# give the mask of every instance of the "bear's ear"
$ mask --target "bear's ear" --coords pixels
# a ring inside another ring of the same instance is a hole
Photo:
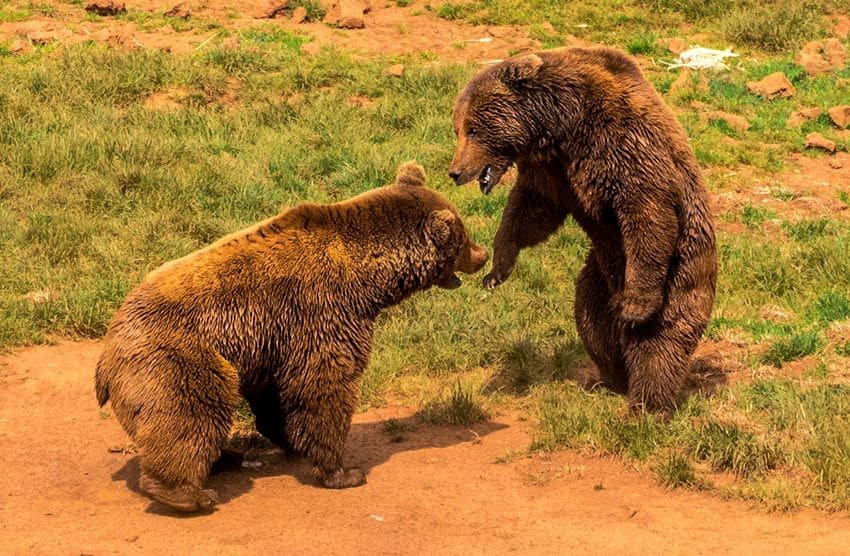
[[[425,172],[423,167],[414,161],[410,161],[402,164],[398,167],[396,177],[396,185],[403,186],[425,186]]]
[[[537,54],[532,53],[506,59],[501,65],[499,75],[502,82],[508,87],[513,88],[521,87],[524,82],[535,77],[543,64],[543,60]]]
[[[438,245],[446,245],[452,237],[452,230],[456,217],[452,211],[448,209],[442,209],[431,212],[426,218],[424,226],[426,236]]]

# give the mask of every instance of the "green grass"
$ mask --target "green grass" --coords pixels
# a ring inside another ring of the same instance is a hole
[[[735,385],[721,396],[710,398],[695,395],[667,422],[660,422],[648,415],[628,415],[624,401],[603,391],[586,392],[569,383],[537,389],[540,431],[531,449],[548,450],[570,447],[596,454],[612,454],[648,462],[662,484],[672,488],[691,487],[758,500],[773,509],[792,509],[807,505],[829,510],[847,509],[850,462],[848,458],[850,391],[847,386],[827,383],[815,386],[788,379],[761,379],[751,383]]]
[[[418,414],[419,418],[428,423],[442,425],[469,425],[487,419],[489,415],[487,410],[482,404],[480,397],[471,387],[463,385],[457,381],[447,395],[442,395],[426,404]]]

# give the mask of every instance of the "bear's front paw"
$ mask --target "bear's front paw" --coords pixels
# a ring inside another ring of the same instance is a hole
[[[331,473],[324,476],[321,480],[321,485],[327,488],[338,489],[350,488],[360,486],[366,483],[366,478],[364,472],[358,468],[350,468],[346,469],[339,469]]]
[[[486,275],[483,279],[483,286],[487,289],[492,289],[503,283],[508,277],[509,273],[502,272],[494,268],[491,272]]]
[[[659,310],[661,303],[661,299],[654,299],[650,297],[639,297],[626,295],[621,307],[621,317],[625,322],[633,325],[642,324],[648,321]]]

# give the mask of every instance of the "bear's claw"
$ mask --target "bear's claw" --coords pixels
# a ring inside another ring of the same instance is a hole
[[[327,488],[338,489],[350,488],[360,486],[366,483],[365,473],[360,468],[349,468],[347,469],[339,469],[321,478],[321,485]]]

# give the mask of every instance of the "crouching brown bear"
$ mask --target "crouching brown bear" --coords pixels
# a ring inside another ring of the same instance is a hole
[[[259,432],[284,449],[304,456],[314,466],[323,487],[346,488],[366,483],[361,469],[343,467],[343,451],[358,393],[358,380],[368,363],[374,322],[380,311],[434,285],[453,289],[461,284],[455,272],[474,273],[486,263],[486,251],[472,242],[457,211],[439,194],[424,186],[424,171],[415,163],[401,165],[395,185],[370,191],[345,202],[329,205],[305,204],[222,239],[212,245],[156,269],[131,292],[111,322],[96,370],[96,397],[101,406],[110,399],[115,416],[141,450],[140,489],[149,496],[173,508],[189,512],[213,507],[216,493],[202,488],[213,464],[220,457],[240,393],[250,403]]]
[[[709,320],[715,294],[716,258],[713,224],[703,180],[684,131],[634,63],[626,55],[608,48],[576,48],[552,50],[515,57],[484,69],[472,79],[456,99],[453,124],[459,142],[449,173],[458,185],[477,179],[483,193],[488,194],[511,164],[517,164],[517,176],[494,241],[493,268],[483,281],[487,287],[495,287],[510,276],[520,250],[546,240],[571,214],[593,243],[576,284],[575,315],[578,331],[605,384],[617,392],[628,393],[631,406],[666,413],[674,408],[689,368],[690,358]]]

